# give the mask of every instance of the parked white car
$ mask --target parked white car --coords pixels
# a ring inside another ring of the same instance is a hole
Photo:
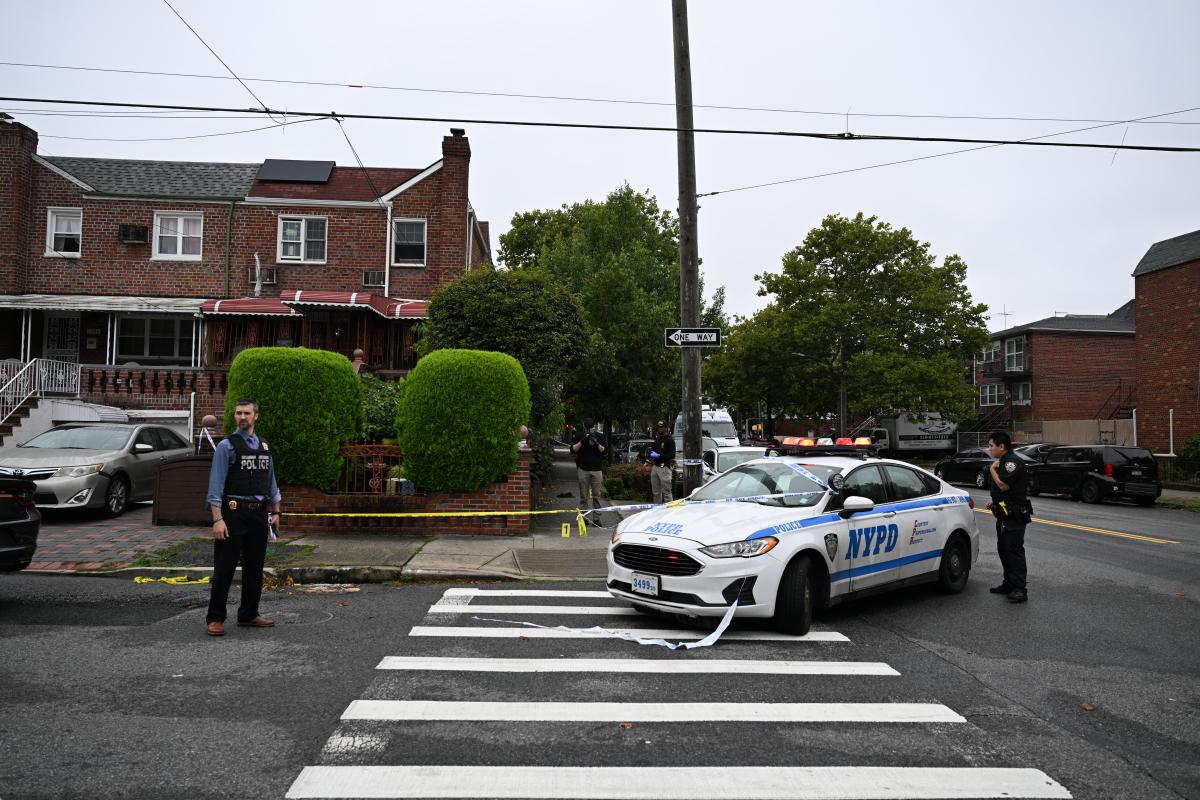
[[[654,508],[620,522],[608,550],[608,592],[638,607],[699,617],[722,617],[737,598],[737,617],[772,618],[778,630],[803,636],[810,628],[814,608],[822,608],[864,592],[935,580],[946,593],[962,592],[979,553],[979,537],[971,497],[928,472],[902,462],[863,456],[817,455],[762,458],[736,466],[695,491],[681,506]]]

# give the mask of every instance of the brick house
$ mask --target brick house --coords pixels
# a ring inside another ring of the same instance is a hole
[[[1154,243],[1134,269],[1137,325],[1136,348],[1136,374],[1138,385],[1137,424],[1139,444],[1159,453],[1167,453],[1173,444],[1175,450],[1200,432],[1200,230]],[[1172,443],[1171,430],[1172,411],[1174,430]]]
[[[13,365],[39,358],[79,363],[82,399],[127,406],[186,408],[192,392],[197,393],[196,415],[223,408],[227,367],[240,350],[258,345],[307,346],[353,355],[361,349],[364,363],[384,377],[403,375],[414,363],[414,330],[434,289],[491,258],[488,224],[477,218],[468,198],[470,143],[458,128],[442,139],[440,159],[424,168],[346,168],[330,162],[269,160],[259,163],[164,162],[39,156],[37,131],[0,115],[0,364]]]
[[[1109,314],[1056,316],[989,334],[989,344],[974,366],[978,413],[984,421],[982,429],[1012,422],[1028,431],[1031,426],[1020,423],[1066,420],[1111,420],[1130,416],[1136,396],[1134,300]]]

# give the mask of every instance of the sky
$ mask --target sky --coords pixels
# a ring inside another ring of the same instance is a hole
[[[1118,145],[1200,146],[1200,4],[1193,0],[1126,2],[724,2],[691,0],[689,18],[694,100],[696,107],[696,126],[761,130],[1016,139],[1101,127],[1048,139]],[[1200,154],[1006,146],[932,158],[973,145],[697,134],[697,182],[700,199],[699,244],[706,289],[726,286],[728,312],[747,316],[766,304],[754,274],[778,270],[782,257],[827,215],[864,213],[909,230],[939,258],[955,253],[968,264],[967,285],[976,301],[988,304],[992,331],[1061,313],[1108,314],[1134,296],[1133,269],[1152,243],[1200,229]],[[669,0],[385,2],[171,0],[173,6],[262,102],[277,110],[674,126],[671,9]],[[655,195],[663,208],[677,208],[676,138],[673,133],[526,128],[465,123],[472,149],[470,199],[480,218],[490,220],[494,251],[515,213],[598,199],[624,183]],[[228,76],[229,72],[162,0],[130,0],[117,4],[62,0],[52,5],[0,0],[0,62]],[[335,123],[326,120],[233,135],[166,141],[124,141],[240,131],[272,124],[269,119],[159,119],[33,115],[66,107],[0,100],[0,108],[39,131],[42,155],[243,162],[282,157],[357,163]],[[0,65],[0,95],[247,108],[260,103],[236,81]],[[367,166],[423,167],[437,160],[450,123],[347,120],[346,133]],[[858,171],[734,192],[730,189],[844,170]],[[498,96],[494,93],[584,98],[570,101]],[[250,79],[336,83],[326,88]],[[882,313],[887,299],[864,297]],[[1165,113],[1146,124],[1122,122]],[[348,88],[348,83],[407,89]],[[935,116],[1025,119],[928,119]],[[916,162],[861,170],[910,158]]]

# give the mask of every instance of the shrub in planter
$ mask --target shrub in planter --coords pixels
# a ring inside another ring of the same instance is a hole
[[[363,388],[348,359],[338,353],[294,347],[264,347],[243,350],[230,366],[224,420],[225,431],[235,431],[234,408],[238,399],[249,396],[258,402],[262,413],[255,429],[273,446],[277,480],[281,483],[308,485],[327,490],[334,486],[342,469],[342,459],[337,456],[339,445],[357,439],[363,424]]]
[[[528,422],[530,411],[530,389],[518,360],[501,353],[471,350],[445,349],[424,356],[406,378],[397,421],[397,439],[404,453],[405,474],[421,488],[438,491],[474,491],[512,472],[516,468],[521,426]]]
[[[608,468],[606,475],[606,489],[611,497],[617,499],[650,500],[652,496],[649,467],[641,464],[619,464]],[[611,487],[618,487],[616,491]]]

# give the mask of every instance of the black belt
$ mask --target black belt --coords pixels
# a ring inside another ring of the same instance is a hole
[[[234,499],[228,499],[225,503],[226,507],[232,510],[242,509],[255,510],[265,507],[267,503],[260,501],[250,501]]]

